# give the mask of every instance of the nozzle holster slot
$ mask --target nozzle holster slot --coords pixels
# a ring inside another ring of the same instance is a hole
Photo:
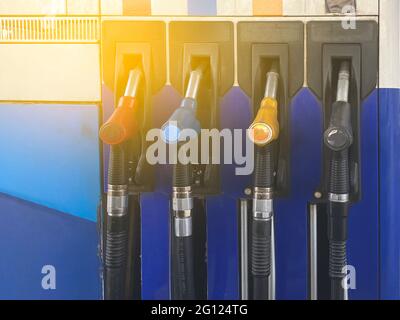
[[[349,150],[350,184],[350,202],[358,202],[361,198],[362,187],[361,174],[361,148],[360,129],[361,105],[363,100],[376,88],[378,67],[378,27],[376,21],[357,21],[357,29],[344,29],[342,23],[338,21],[327,22],[315,21],[307,24],[308,42],[308,61],[307,70],[309,87],[316,95],[323,106],[323,132],[329,127],[332,111],[332,107],[336,100],[339,67],[343,61],[348,61],[350,65],[350,79],[348,101],[351,107],[351,120],[353,135],[353,142]],[[323,151],[323,168],[321,184],[318,191],[322,193],[322,198],[327,200],[329,163],[331,152],[325,145]]]
[[[157,66],[165,66],[166,62],[165,52],[166,48],[165,38],[166,32],[166,25],[160,21],[105,21],[103,25],[102,49],[103,54],[102,61],[104,83],[106,88],[113,89],[115,106],[117,105],[118,99],[124,95],[125,88],[130,71],[137,68],[142,71],[142,77],[136,98],[138,105],[135,117],[139,126],[139,134],[129,141],[130,183],[130,193],[151,192],[154,186],[154,168],[146,161],[146,152],[149,145],[145,138],[148,131],[153,128],[152,95],[163,87],[166,81],[166,68],[153,69]],[[108,61],[115,61],[114,65]]]
[[[304,71],[299,61],[303,61],[304,53],[303,37],[304,33],[304,24],[297,22],[239,22],[238,27],[238,55],[242,61],[238,65],[238,78],[240,86],[251,98],[253,114],[256,115],[264,98],[268,71],[269,73],[272,67],[278,66],[278,70],[272,70],[279,73],[279,85],[276,99],[278,103],[279,138],[274,145],[274,157],[276,161],[276,176],[275,191],[278,197],[288,195],[290,188],[290,104],[292,98],[303,85],[304,77]]]
[[[171,83],[184,97],[188,84],[190,73],[200,66],[203,66],[203,74],[197,96],[197,107],[196,116],[200,123],[202,129],[220,129],[219,103],[220,99],[232,86],[234,77],[233,52],[233,25],[229,22],[180,22],[176,21],[170,23]],[[220,193],[220,166],[211,163],[206,165],[192,165],[193,191],[194,196],[202,196]],[[212,156],[210,149],[209,155]]]

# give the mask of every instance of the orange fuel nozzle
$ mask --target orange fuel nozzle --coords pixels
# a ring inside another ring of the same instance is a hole
[[[137,102],[136,95],[141,79],[141,72],[139,69],[135,69],[130,72],[129,77],[124,96],[121,97],[117,107],[107,122],[102,125],[99,134],[101,140],[105,143],[111,145],[116,145],[124,142],[133,137],[138,132],[139,128],[137,121]]]
[[[254,121],[250,127],[250,138],[253,143],[259,146],[264,146],[268,144],[277,139],[278,139],[279,135],[278,107],[277,99],[267,97],[262,100],[260,108]]]
[[[102,141],[107,144],[112,145],[116,145],[124,142],[130,138],[135,135],[138,130],[138,126],[136,120],[136,112],[135,108],[136,102],[136,98],[124,96],[120,98],[118,106],[112,115],[107,122],[103,124],[100,130],[99,134]]]

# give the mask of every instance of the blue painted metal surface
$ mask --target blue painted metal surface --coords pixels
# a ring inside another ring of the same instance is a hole
[[[357,288],[349,291],[349,298],[358,300],[375,299],[379,299],[379,201],[378,197],[379,191],[379,169],[378,156],[379,152],[378,121],[378,92],[374,91],[362,104],[361,123],[361,163],[362,197],[361,201],[350,207],[349,222],[348,263],[356,268]]]
[[[222,190],[220,195],[207,198],[207,229],[208,267],[208,298],[214,300],[226,300],[239,299],[240,295],[239,288],[239,267],[238,226],[237,211],[239,203],[239,199],[244,196],[244,189],[249,186],[251,182],[251,176],[239,176],[235,174],[236,164],[227,165],[220,166],[221,174],[221,186]],[[220,122],[221,128],[238,129],[247,129],[251,123],[252,113],[250,106],[249,99],[240,88],[236,87],[229,91],[221,101],[220,108]],[[245,135],[242,136],[243,154],[245,150]]]
[[[98,132],[98,107],[94,105],[11,104],[1,104],[0,109],[0,144],[3,150],[0,160],[0,191],[54,209],[96,222],[96,211],[100,196],[100,170]]]
[[[142,221],[142,226],[143,230],[142,237],[142,298],[146,300],[168,300],[170,296],[170,288],[169,277],[170,269],[169,240],[170,218],[169,210],[170,202],[170,196],[164,193],[157,192],[146,194],[141,195]]]
[[[381,89],[380,92],[380,213],[380,223],[381,231],[380,235],[381,245],[381,284],[380,286],[382,299],[400,299],[400,234],[399,230],[400,226],[400,203],[399,199],[400,181],[400,95],[400,89]]]
[[[291,166],[290,194],[288,198],[279,199],[276,203],[275,209],[276,261],[276,299],[307,299],[307,203],[320,183],[322,155],[321,151],[322,121],[321,107],[315,98],[308,89],[302,89],[293,99],[290,108]]]
[[[0,226],[0,249],[1,253],[0,268],[1,283],[0,290],[0,299],[99,299],[101,295],[99,270],[100,266],[97,254],[98,238],[96,224],[87,220],[78,218],[28,202],[0,194],[0,208],[2,220]],[[56,290],[43,290],[41,283],[44,276],[41,272],[44,265],[54,266],[56,270]]]

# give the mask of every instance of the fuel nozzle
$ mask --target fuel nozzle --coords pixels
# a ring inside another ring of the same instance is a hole
[[[253,123],[250,125],[250,138],[252,142],[258,146],[264,146],[278,139],[279,135],[278,106],[277,97],[277,93],[279,81],[279,75],[277,65],[277,63],[274,63],[269,73],[268,71],[264,97],[262,101],[258,112]]]
[[[350,77],[350,64],[347,60],[341,63],[341,64],[338,76],[338,82],[336,102],[332,106],[330,121],[328,129],[324,132],[324,142],[327,147],[334,151],[340,151],[349,148],[353,142],[353,136],[351,120],[351,106],[348,100]]]
[[[180,107],[176,110],[162,128],[162,136],[164,141],[170,144],[177,143],[183,130],[191,128],[196,135],[200,132],[200,123],[196,117],[197,105],[197,98],[200,85],[206,70],[206,64],[202,62],[195,70],[191,71],[185,96],[181,103]]]
[[[138,131],[138,124],[136,119],[137,107],[136,109],[137,102],[136,97],[142,77],[141,69],[137,68],[130,71],[129,76],[124,95],[119,100],[117,107],[107,122],[102,125],[99,134],[102,141],[107,144],[112,145],[118,145],[132,138]]]

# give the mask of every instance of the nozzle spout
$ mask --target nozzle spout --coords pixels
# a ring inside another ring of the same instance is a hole
[[[187,88],[185,96],[185,98],[190,98],[194,100],[198,99],[197,98],[200,85],[206,67],[206,63],[201,63],[195,70],[191,71]]]
[[[129,97],[136,97],[140,83],[142,77],[142,73],[140,69],[138,68],[137,68],[130,71],[128,81],[126,87],[124,96]]]
[[[337,93],[336,101],[344,102],[348,102],[349,89],[350,79],[350,65],[349,61],[343,61],[341,64],[338,76],[338,80]]]
[[[277,98],[277,94],[279,82],[278,63],[274,62],[271,67],[271,69],[267,74],[267,78],[265,90],[264,98],[270,98],[275,99]]]
[[[197,97],[202,79],[207,66],[206,63],[201,63],[195,70],[191,71],[189,80],[185,96],[181,103],[180,107],[176,110],[162,128],[162,136],[164,141],[170,144],[178,142],[181,132],[186,129],[191,129],[197,134],[201,131],[200,124],[196,116],[197,106]]]

